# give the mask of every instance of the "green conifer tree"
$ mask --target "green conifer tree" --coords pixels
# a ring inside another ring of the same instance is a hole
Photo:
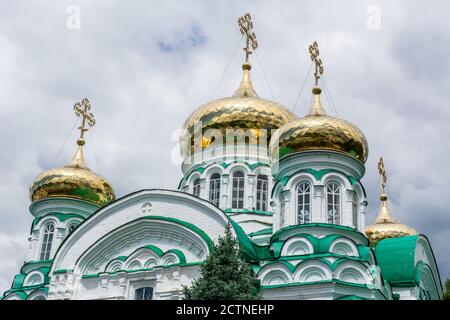
[[[250,266],[243,258],[236,241],[231,232],[231,227],[228,223],[224,236],[219,238],[218,243],[201,266],[201,275],[195,280],[190,288],[184,286],[184,292],[185,300],[253,300],[260,299],[259,290],[259,283],[254,276]]]
[[[445,300],[450,300],[450,279],[447,279],[445,283],[445,288],[443,296],[444,301]]]

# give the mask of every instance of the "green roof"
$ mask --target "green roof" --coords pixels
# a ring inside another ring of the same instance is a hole
[[[270,228],[266,228],[255,232],[249,233],[248,236],[251,237],[262,235],[272,234],[272,231],[273,233],[271,226]]]
[[[413,235],[404,237],[383,239],[375,246],[375,254],[377,259],[377,263],[380,267],[384,278],[390,282],[399,283],[406,283],[414,281],[415,271],[415,252],[417,240],[420,235]]]

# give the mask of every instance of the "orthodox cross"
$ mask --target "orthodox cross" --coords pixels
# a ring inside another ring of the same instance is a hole
[[[318,86],[318,81],[322,75],[324,70],[321,58],[319,56],[319,49],[318,45],[316,41],[315,40],[313,44],[309,46],[309,51],[311,60],[314,62],[315,66],[315,74],[314,72],[315,78],[315,85]]]
[[[78,129],[80,130],[80,136],[78,140],[77,139],[77,144],[81,146],[85,144],[84,138],[84,134],[89,128],[94,126],[95,124],[95,120],[94,116],[92,112],[90,112],[91,108],[90,101],[86,98],[85,98],[80,102],[82,103],[78,102],[74,104],[74,110],[77,117],[82,117],[82,121],[81,125]]]
[[[252,49],[254,50],[258,47],[258,43],[256,39],[256,35],[254,31],[253,30],[253,24],[251,16],[248,12],[243,16],[239,17],[238,22],[241,34],[246,36],[246,47],[242,50],[244,50],[246,54],[245,57],[245,63],[248,63],[249,55],[253,52]]]
[[[382,194],[386,193],[385,192],[385,188],[387,180],[386,172],[385,170],[384,161],[382,157],[380,157],[380,159],[378,163],[378,170],[381,177],[381,184]]]

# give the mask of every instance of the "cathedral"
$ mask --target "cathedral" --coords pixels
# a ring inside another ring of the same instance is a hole
[[[340,118],[328,115],[321,101],[323,65],[316,41],[308,49],[315,70],[311,104],[306,115],[299,117],[281,104],[259,97],[252,83],[250,57],[258,45],[250,15],[246,14],[238,20],[240,31],[246,42],[241,82],[231,96],[208,102],[194,111],[184,123],[179,142],[183,159],[181,168],[182,176],[176,189],[143,189],[116,199],[113,188],[105,178],[90,170],[84,159],[85,132],[96,124],[89,101],[85,99],[75,104],[74,111],[81,120],[80,132],[73,158],[67,165],[41,172],[29,188],[31,221],[28,257],[12,281],[11,288],[0,296],[0,300],[86,300],[97,299],[120,300],[183,299],[183,286],[189,286],[200,273],[200,267],[229,224],[245,259],[249,262],[260,285],[262,299],[377,300],[441,300],[443,290],[435,257],[427,237],[395,219],[390,211],[389,198],[386,191],[387,174],[382,157],[377,165],[380,178],[380,203],[378,217],[366,226],[366,193],[362,180],[366,170],[376,170],[365,166],[369,150],[365,135],[357,126]]]

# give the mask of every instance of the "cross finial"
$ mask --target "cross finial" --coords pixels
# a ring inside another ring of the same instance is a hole
[[[318,81],[322,75],[324,70],[323,67],[322,61],[319,55],[319,49],[318,45],[316,41],[315,40],[313,44],[309,46],[309,51],[311,60],[314,62],[315,66],[315,74],[314,72],[315,78],[315,85],[318,86]]]
[[[385,188],[387,180],[386,172],[385,170],[384,161],[382,157],[380,157],[380,159],[378,163],[378,170],[381,177],[381,187],[382,195],[386,194],[385,193]]]
[[[85,98],[80,102],[78,102],[74,104],[74,109],[76,116],[81,117],[82,117],[82,121],[81,125],[78,129],[80,130],[80,136],[76,143],[80,146],[83,146],[85,143],[84,137],[84,133],[91,127],[95,126],[95,120],[94,116],[92,112],[90,112],[91,108],[90,101],[86,98]]]
[[[239,17],[238,22],[241,34],[246,36],[246,47],[242,49],[245,51],[245,64],[243,65],[248,65],[249,55],[253,52],[252,49],[254,50],[258,48],[258,43],[256,39],[256,35],[254,31],[253,30],[253,24],[252,19],[250,13],[247,13],[243,16]]]

